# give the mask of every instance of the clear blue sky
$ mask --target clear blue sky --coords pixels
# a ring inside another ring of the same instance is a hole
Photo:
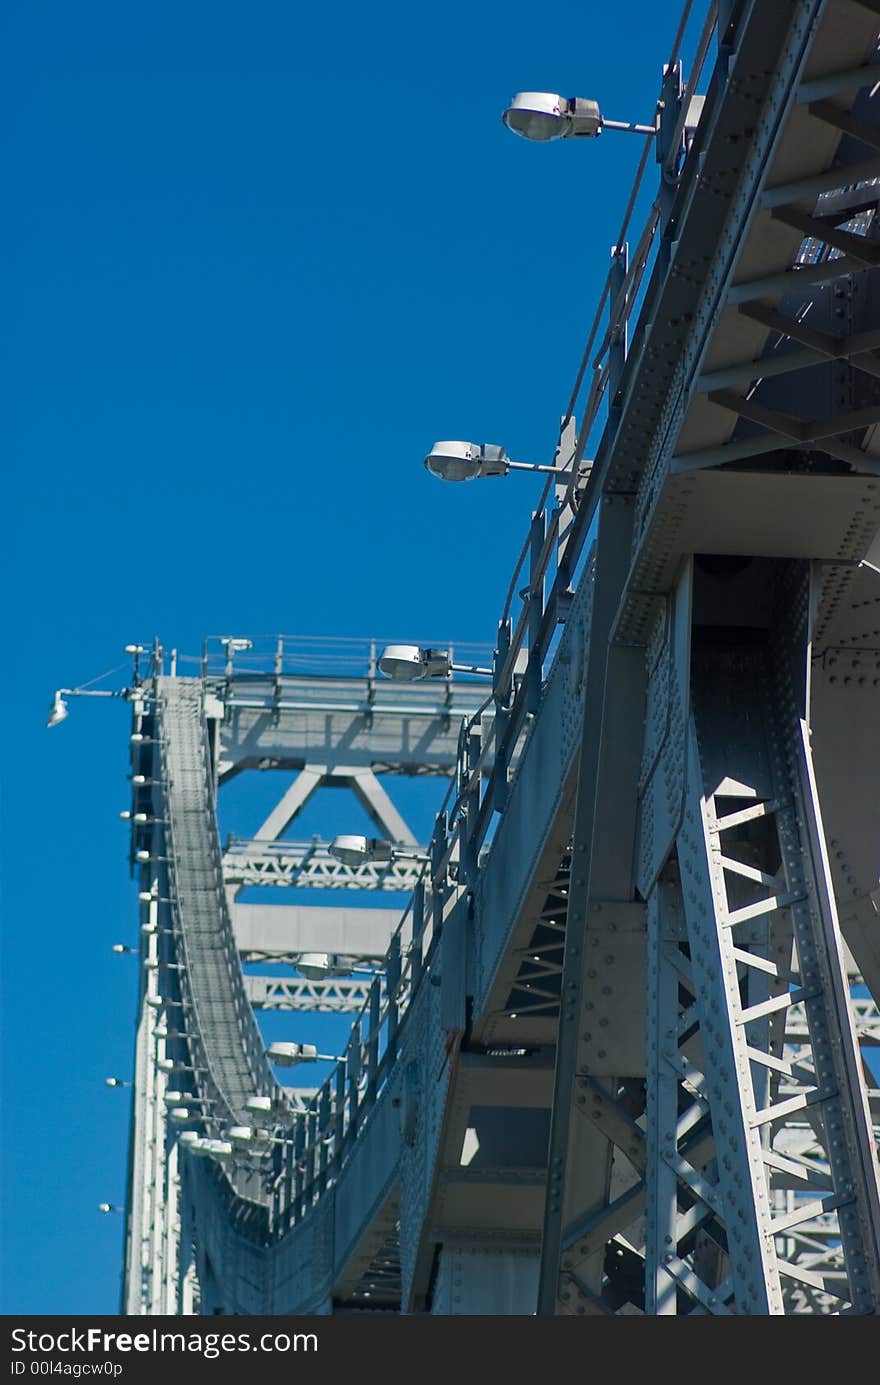
[[[534,477],[447,488],[424,472],[420,459],[438,437],[502,442],[514,458],[549,461],[641,146],[624,134],[580,145],[531,146],[504,131],[499,114],[517,88],[596,96],[609,118],[649,120],[680,6],[632,0],[625,6],[497,0],[429,8],[407,4],[149,4],[9,0],[0,17],[4,191],[1,418],[6,479],[2,814],[2,1079],[3,1313],[115,1313],[118,1303],[122,1218],[99,1216],[97,1203],[124,1198],[128,1093],[106,1089],[103,1076],[131,1069],[136,969],[110,945],[136,939],[136,904],[119,810],[127,806],[127,712],[122,704],[75,701],[63,726],[44,729],[50,694],[123,662],[123,644],[153,637],[196,653],[206,632],[276,632],[493,640],[503,595],[540,486]]]

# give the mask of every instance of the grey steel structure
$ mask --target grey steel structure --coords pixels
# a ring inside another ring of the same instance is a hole
[[[608,275],[610,315],[578,433],[568,415],[556,449],[561,475],[537,513],[499,630],[491,688],[448,681],[405,685],[285,672],[284,650],[250,673],[235,659],[190,679],[163,675],[160,655],[133,689],[134,857],[141,879],[143,943],[124,1312],[253,1313],[873,1314],[880,1310],[880,1193],[874,1125],[880,1114],[870,1051],[880,1043],[880,824],[875,789],[880,769],[880,246],[877,0],[745,0],[712,6],[687,87],[676,64],[665,71],[657,140],[662,189],[632,258],[619,242]],[[424,865],[394,876],[336,868],[321,844],[278,840],[316,785],[348,784],[389,838],[413,840],[376,774],[399,771],[453,776]],[[266,1055],[252,1006],[356,1011],[344,1058],[318,1090],[284,1089]],[[253,841],[219,848],[216,787],[244,768],[290,768],[300,773]],[[255,883],[413,889],[405,912],[236,904],[240,888]],[[314,950],[364,962],[366,976],[244,977],[240,960],[298,960]],[[706,95],[693,137],[681,133],[697,81]],[[589,475],[578,464],[596,440]]]

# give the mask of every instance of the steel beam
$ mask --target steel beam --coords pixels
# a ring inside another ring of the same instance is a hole
[[[304,952],[322,952],[377,959],[385,956],[391,936],[400,920],[400,911],[392,909],[235,904],[232,909],[233,926],[239,951],[245,961],[283,959]]]

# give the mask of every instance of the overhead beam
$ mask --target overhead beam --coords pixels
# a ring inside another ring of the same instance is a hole
[[[853,165],[833,167],[821,173],[766,189],[761,196],[760,205],[765,209],[777,208],[793,203],[815,198],[825,192],[834,191],[844,186],[867,182],[880,176],[880,158],[875,157]]]
[[[832,226],[822,219],[791,206],[774,207],[771,213],[773,218],[809,237],[834,247],[866,267],[872,268],[880,264],[880,244],[868,240],[864,237]]]
[[[820,100],[808,104],[808,113],[823,122],[851,136],[868,147],[880,151],[880,132],[866,125],[855,117],[850,111],[844,110],[828,101]]]
[[[400,911],[395,909],[236,904],[231,908],[237,947],[246,961],[253,954],[265,956],[317,951],[378,958],[384,956],[391,936],[400,921]]]
[[[709,401],[768,428],[795,442],[811,443],[870,426],[880,421],[880,406],[872,406],[840,413],[830,418],[817,420],[801,419],[763,406],[753,399],[748,399],[731,391],[719,390],[708,394]]]
[[[361,1012],[369,996],[371,980],[343,978],[321,981],[246,974],[243,979],[246,996],[254,1009],[345,1013]]]
[[[842,70],[837,73],[803,82],[797,90],[796,101],[800,104],[808,104],[843,91],[853,91],[877,84],[880,79],[880,66],[868,65]]]
[[[863,272],[866,268],[864,261],[851,256],[842,257],[806,266],[795,266],[777,273],[762,276],[732,285],[725,294],[727,302],[734,305],[775,294],[784,294],[801,291],[804,286],[825,283],[843,276]]]

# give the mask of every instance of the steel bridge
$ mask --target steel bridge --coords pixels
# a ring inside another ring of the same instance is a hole
[[[225,640],[182,677],[157,648],[131,681],[132,863],[139,880],[141,960],[123,1311],[130,1314],[871,1314],[880,1310],[880,1198],[875,1132],[880,1096],[871,1050],[880,1043],[880,809],[880,103],[879,0],[730,0],[709,7],[691,73],[666,65],[655,138],[661,188],[631,253],[622,231],[547,485],[501,611],[491,680],[450,676],[399,685],[377,674],[375,647],[355,670],[300,641]],[[282,1085],[279,1047],[267,1050],[254,1010],[350,1012],[352,1034],[326,1080],[310,1088]],[[312,792],[347,787],[395,849],[386,861],[345,864],[323,842],[286,836]],[[280,769],[297,773],[253,838],[220,842],[217,792],[238,774]],[[450,791],[422,850],[392,798],[395,774],[445,779]],[[316,889],[316,905],[251,904],[240,893],[253,885]]]

